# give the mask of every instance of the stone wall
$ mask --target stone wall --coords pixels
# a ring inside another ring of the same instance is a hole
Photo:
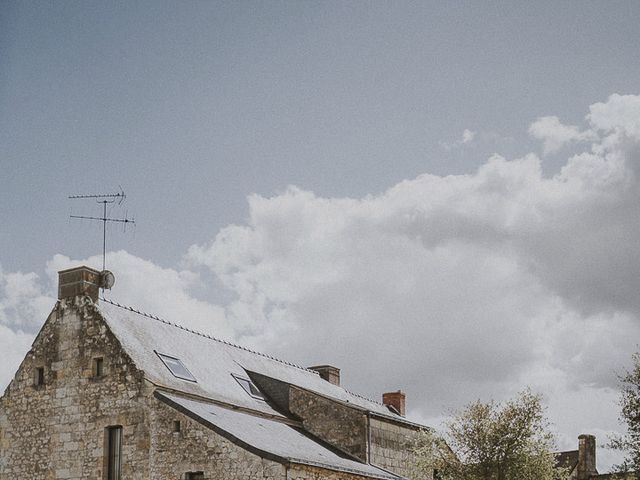
[[[183,480],[186,472],[203,472],[207,480],[361,480],[365,477],[318,468],[295,465],[287,466],[254,454],[159,401],[153,395],[154,386],[145,380],[106,325],[93,303],[83,296],[70,300],[61,300],[50,315],[0,402],[0,479],[54,480],[104,479],[105,461],[105,433],[108,426],[121,426],[123,434],[122,453],[122,479]],[[329,414],[320,416],[335,425],[345,421],[347,425],[356,425],[359,439],[364,433],[362,422],[346,411],[338,411],[332,421]],[[307,408],[308,412],[329,407],[318,400],[299,395],[295,397],[298,410]],[[103,358],[104,375],[96,377],[95,358]],[[34,385],[38,367],[44,369],[43,385]],[[176,421],[180,422],[180,429],[176,431]]]
[[[366,462],[367,458],[367,429],[366,414],[360,410],[350,407],[305,390],[291,386],[289,392],[289,411],[301,419],[305,429],[330,444]]]
[[[372,417],[370,420],[370,457],[371,463],[401,475],[415,480],[429,479],[430,475],[422,475],[416,472],[415,466],[416,462],[415,456],[413,450],[417,434],[417,429],[399,423],[385,420],[380,418]]]
[[[152,396],[153,387],[143,380],[143,374],[136,369],[91,304],[78,297],[73,304],[63,302],[53,311],[0,402],[0,479],[103,479],[105,460],[105,429],[109,426],[122,426],[123,435],[122,458],[122,479],[182,479],[188,471],[203,471],[208,479],[284,480],[287,474],[284,466],[250,453],[160,402]],[[93,362],[98,357],[103,359],[104,375],[96,379]],[[45,372],[44,385],[33,385],[38,367],[43,367]],[[175,420],[181,421],[181,432],[173,433]]]
[[[415,460],[413,450],[418,428],[377,417],[370,417],[368,428],[366,413],[361,410],[297,387],[251,374],[260,388],[265,388],[270,397],[274,392],[278,405],[302,420],[304,428],[324,441],[345,452],[367,462],[406,477],[418,480],[427,479],[431,477],[416,473]],[[286,404],[281,398],[288,389]]]
[[[284,465],[259,457],[242,448],[176,410],[155,399],[151,411],[151,478],[160,480],[169,479],[183,479],[186,472],[203,471],[205,479],[286,480],[286,471]],[[180,432],[175,431],[175,421],[180,422]]]
[[[123,426],[123,477],[130,478],[148,476],[148,457],[146,453],[149,436],[145,405],[147,396],[142,375],[123,352],[117,340],[107,329],[91,302],[77,296],[73,302],[61,301],[49,317],[0,402],[0,478],[41,479],[101,479],[104,462],[103,444],[106,426],[117,425]],[[95,379],[92,364],[95,357],[104,358],[104,376]],[[34,385],[37,368],[44,368],[44,385]]]
[[[293,464],[287,469],[286,480],[367,480],[368,477],[365,477],[348,473],[342,472],[329,471],[325,469],[315,467]]]

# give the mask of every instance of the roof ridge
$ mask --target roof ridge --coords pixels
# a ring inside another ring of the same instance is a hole
[[[179,324],[163,319],[159,317],[133,308],[105,298],[101,296],[100,300],[115,306],[142,316],[180,329],[214,341],[246,351],[278,362],[319,376],[317,371],[283,360],[265,353],[259,352],[237,344],[194,330],[188,328]],[[385,406],[384,404],[360,394],[350,391],[343,387],[340,387],[348,394],[375,404],[381,406]]]
[[[372,399],[363,395],[346,389],[347,388],[342,387],[346,392],[355,397],[357,397],[376,404],[382,406],[387,406],[381,402]]]
[[[227,345],[267,358],[292,367],[318,375],[316,371],[301,366],[261,352],[256,351],[240,345],[188,328],[184,326],[161,318],[119,303],[105,298],[101,296],[100,300],[120,308],[137,314],[142,316],[180,329],[199,336]],[[359,395],[348,392],[355,396],[359,396]]]

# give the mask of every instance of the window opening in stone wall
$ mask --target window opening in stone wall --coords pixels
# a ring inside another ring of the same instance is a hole
[[[251,380],[231,374],[235,379],[242,387],[248,394],[257,399],[264,400],[264,396]]]
[[[178,433],[181,432],[181,422],[178,420],[174,420],[173,423],[173,431],[174,433]]]
[[[174,357],[156,352],[159,357],[175,377],[188,381],[197,382],[195,378],[191,373],[179,359]]]
[[[106,429],[106,465],[105,471],[106,473],[106,480],[121,480],[122,448],[122,426],[111,426]]]
[[[198,471],[196,472],[187,472],[185,475],[185,480],[205,480],[204,473],[203,471]]]
[[[104,360],[102,357],[98,357],[93,359],[93,376],[97,378],[103,377],[104,375]]]
[[[45,381],[45,374],[44,367],[38,367],[35,372],[34,383],[36,386],[40,386],[44,385]]]

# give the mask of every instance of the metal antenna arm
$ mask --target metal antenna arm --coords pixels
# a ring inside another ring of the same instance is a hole
[[[71,195],[67,197],[70,199],[78,199],[99,198],[124,198],[125,196],[123,191],[122,193],[112,194],[101,194],[79,195]]]
[[[134,220],[126,219],[116,219],[108,218],[96,217],[86,216],[70,215],[70,218],[88,219],[92,220],[96,220],[110,222],[134,223],[136,222]]]
[[[113,194],[101,194],[71,195],[67,197],[70,199],[94,199],[103,206],[103,216],[101,217],[74,215],[70,215],[70,218],[84,219],[100,221],[103,223],[103,271],[105,270],[106,250],[106,226],[107,222],[121,223],[126,224],[131,223],[135,224],[135,221],[126,217],[124,219],[120,218],[111,218],[107,217],[107,205],[115,203],[117,201],[120,206],[126,197],[124,190],[119,186],[121,192]]]

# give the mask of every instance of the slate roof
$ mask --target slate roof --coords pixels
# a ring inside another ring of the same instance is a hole
[[[555,468],[567,468],[570,472],[574,470],[578,463],[579,455],[579,450],[572,450],[570,451],[566,451],[555,453],[555,457],[556,461]]]
[[[259,455],[265,458],[321,467],[358,474],[380,479],[397,480],[399,477],[376,467],[349,459],[312,439],[301,429],[294,428],[279,421],[261,417],[209,403],[193,400],[173,394],[157,393],[156,396],[162,401],[182,411],[196,420]]]
[[[347,391],[322,379],[316,372],[276,358],[193,331],[153,316],[102,299],[98,307],[109,326],[139,368],[144,371],[147,379],[158,385],[264,412],[279,415],[275,410],[265,407],[265,402],[250,397],[239,385],[231,374],[247,378],[247,372],[253,372],[297,386],[399,422],[412,424],[399,415],[393,413],[382,404]],[[197,384],[174,377],[155,352],[179,358],[197,380]]]
[[[205,335],[104,299],[97,305],[105,321],[138,368],[144,372],[146,379],[162,389],[164,393],[155,392],[159,399],[187,413],[201,422],[261,452],[296,463],[321,466],[344,471],[357,471],[372,477],[390,479],[402,478],[378,468],[341,456],[317,440],[313,440],[290,425],[295,423],[265,401],[253,397],[246,392],[234,377],[249,378],[249,374],[256,374],[300,387],[332,399],[395,421],[415,425],[402,417],[389,411],[386,406],[347,391],[322,379],[317,372]],[[178,358],[193,375],[198,382],[191,382],[175,377],[157,354],[162,354]],[[230,405],[237,410],[229,410]]]

